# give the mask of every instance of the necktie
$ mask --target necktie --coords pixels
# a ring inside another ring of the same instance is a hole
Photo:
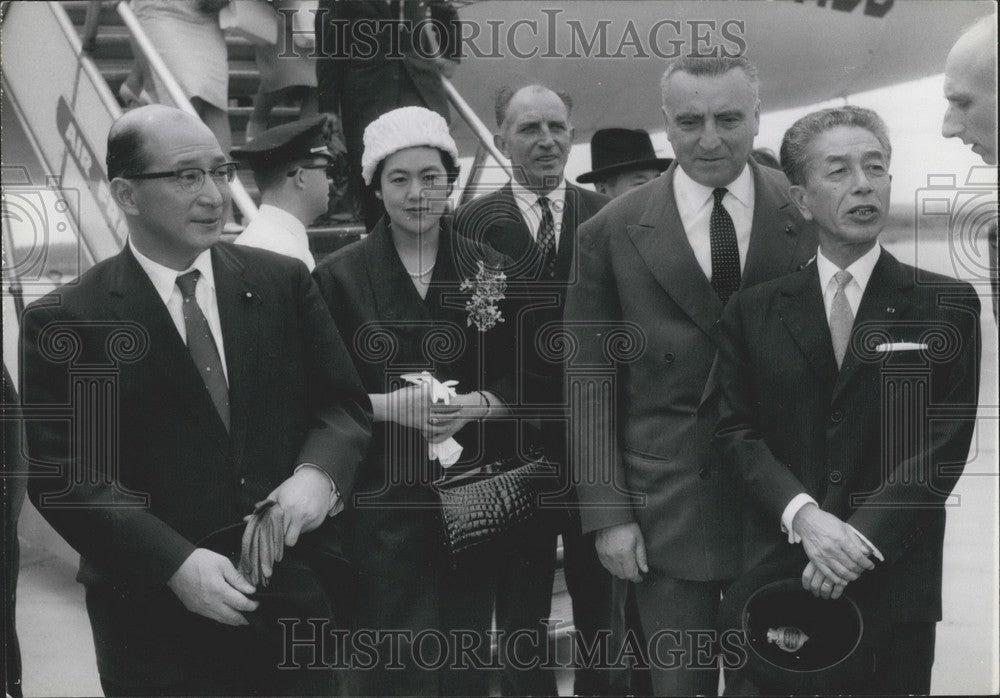
[[[197,269],[177,277],[176,283],[181,292],[183,300],[182,308],[187,338],[187,346],[221,419],[228,431],[230,427],[230,414],[228,388],[219,353],[207,320],[195,298],[195,290],[200,274]]]
[[[556,242],[554,220],[547,197],[542,196],[538,200],[542,214],[537,237],[537,242],[542,251],[543,261],[543,270],[548,277],[554,276],[556,263]]]
[[[731,296],[739,288],[741,277],[739,252],[734,224],[730,215],[721,202],[728,190],[721,187],[713,190],[714,204],[710,219],[711,275],[711,284],[722,302],[726,304]]]
[[[850,341],[851,332],[854,321],[854,316],[844,290],[846,286],[853,278],[849,272],[841,270],[834,275],[834,279],[837,285],[837,289],[831,306],[830,321],[830,330],[833,347],[838,369],[841,367]]]

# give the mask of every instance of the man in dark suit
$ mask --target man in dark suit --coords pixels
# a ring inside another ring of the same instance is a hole
[[[592,170],[579,176],[577,183],[593,183],[598,192],[614,199],[660,176],[674,161],[670,158],[657,158],[649,133],[641,129],[608,128],[595,131],[590,142]],[[612,577],[611,582],[609,656],[615,658],[631,640],[644,641],[631,581]],[[650,695],[652,691],[648,669],[638,666],[614,666],[608,677],[610,693],[629,695]],[[610,574],[601,566],[592,544],[587,545],[589,558],[597,564],[587,572],[603,580]],[[599,613],[601,609],[595,609],[590,613]]]
[[[716,694],[719,674],[712,661],[711,640],[697,633],[713,626],[722,587],[736,575],[736,529],[731,497],[708,450],[711,425],[699,408],[716,350],[717,323],[731,292],[795,270],[814,251],[815,239],[801,228],[801,218],[788,199],[784,175],[749,160],[759,116],[756,73],[746,59],[682,58],[668,67],[661,84],[668,137],[676,160],[664,175],[616,199],[582,227],[579,238],[579,280],[570,288],[565,321],[576,337],[576,354],[569,359],[570,388],[578,397],[571,409],[569,457],[579,498],[584,532],[596,532],[595,547],[604,566],[617,577],[635,581],[640,620],[654,655],[649,657],[655,695]]]
[[[544,328],[562,323],[567,286],[576,279],[573,261],[578,226],[595,214],[609,199],[568,183],[563,176],[573,137],[570,99],[538,84],[517,89],[505,88],[498,92],[495,111],[498,128],[494,144],[512,163],[514,178],[499,190],[468,203],[457,212],[456,229],[462,234],[487,244],[512,259],[512,267],[506,270],[512,294],[529,293],[533,300],[521,310],[519,331],[521,355],[519,392],[522,414],[539,428],[525,427],[523,443],[531,442],[542,447],[548,458],[565,473],[565,428],[562,363],[542,350]],[[558,529],[563,533],[566,578],[573,604],[575,626],[589,645],[598,628],[607,627],[610,580],[604,579],[588,544],[582,540],[577,522],[562,526],[549,526],[525,539],[519,565],[508,566],[500,585],[497,604],[498,625],[509,630],[538,626],[539,620],[549,617]],[[553,672],[538,669],[528,672],[506,672],[514,681],[513,694],[555,695]],[[578,666],[575,692],[583,696],[608,692],[599,672]],[[539,635],[539,651],[544,652],[545,634]],[[538,421],[541,412],[550,412],[547,420]]]
[[[997,132],[997,19],[995,13],[982,18],[960,37],[949,53],[945,68],[944,93],[949,105],[942,123],[942,135],[947,138],[957,137],[970,146],[986,164],[996,166],[998,161]],[[997,220],[995,215],[985,226],[994,321],[998,322],[998,304],[1000,297],[998,266],[998,247]]]
[[[371,190],[364,185],[361,174],[364,129],[377,117],[398,107],[423,106],[449,119],[449,105],[440,76],[451,77],[460,57],[457,12],[448,0],[365,0],[361,1],[321,0],[316,15],[317,52],[322,56],[317,62],[318,103],[320,111],[340,115],[351,172],[351,195],[360,203],[362,216],[369,231],[382,215],[382,208]],[[436,50],[426,42],[423,30],[429,20],[433,21],[439,45]]]
[[[282,630],[277,623],[264,621],[265,605],[227,557],[200,545],[199,541],[249,514],[260,499],[274,499],[284,511],[284,546],[297,546],[274,571],[275,583],[284,578],[290,597],[321,589],[323,582],[303,560],[320,561],[337,552],[330,516],[342,507],[370,438],[371,406],[341,340],[303,263],[278,254],[218,243],[227,214],[234,163],[229,163],[211,132],[197,119],[175,109],[157,105],[131,110],[109,132],[107,166],[112,195],[128,221],[129,237],[126,249],[26,309],[22,330],[22,380],[33,504],[82,557],[78,579],[85,585],[101,680],[107,695],[169,694],[320,693],[331,691],[332,671],[281,671]]]
[[[936,623],[941,617],[942,551],[946,504],[967,458],[977,410],[979,353],[979,302],[971,285],[932,274],[927,285],[916,281],[916,269],[897,261],[876,242],[889,214],[891,149],[884,123],[874,112],[854,106],[817,111],[798,120],[784,136],[781,158],[796,206],[819,230],[817,259],[802,271],[738,293],[723,315],[717,376],[722,393],[716,440],[727,465],[734,468],[745,498],[742,523],[744,569],[800,543],[808,559],[802,574],[802,585],[820,598],[839,598],[846,586],[866,611],[866,630],[882,628],[875,640],[876,670],[864,690],[873,694],[929,693]]]

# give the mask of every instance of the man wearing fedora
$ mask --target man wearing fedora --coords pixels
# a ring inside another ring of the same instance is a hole
[[[899,262],[877,243],[889,214],[891,148],[884,123],[874,112],[857,106],[815,111],[796,122],[784,135],[780,155],[797,209],[818,228],[819,248],[814,261],[797,273],[736,293],[723,315],[716,377],[722,392],[715,442],[742,492],[743,569],[751,569],[800,543],[808,561],[801,570],[801,585],[822,599],[838,599],[847,589],[882,630],[877,639],[875,672],[856,688],[875,694],[928,694],[937,622],[942,618],[941,585],[945,508],[968,456],[977,407],[980,352],[979,301],[970,284],[923,271]]]
[[[730,295],[737,289],[794,271],[816,247],[787,196],[787,181],[782,174],[749,160],[760,116],[756,71],[745,58],[687,58],[674,61],[662,77],[663,113],[676,160],[664,175],[614,200],[581,228],[578,248],[579,279],[569,290],[565,326],[575,334],[577,352],[571,361],[585,373],[574,393],[580,396],[570,415],[571,444],[581,444],[570,460],[579,497],[584,532],[595,532],[595,546],[602,563],[614,576],[634,582],[642,627],[648,639],[658,632],[658,663],[650,656],[653,690],[656,695],[715,695],[720,673],[711,661],[711,646],[698,648],[703,629],[713,627],[722,589],[737,574],[737,526],[731,495],[708,448],[713,423],[699,407],[715,355],[717,322]],[[611,386],[589,377],[597,370],[610,374]]]
[[[593,170],[576,177],[579,184],[593,184],[598,192],[613,199],[655,178],[668,168],[672,160],[668,158],[657,158],[649,134],[643,129],[608,128],[597,130],[591,138],[591,157]]]

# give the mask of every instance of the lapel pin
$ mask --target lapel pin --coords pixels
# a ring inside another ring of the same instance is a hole
[[[891,314],[895,313],[896,309],[894,308],[896,307],[890,306],[886,308],[886,312],[890,314]]]
[[[794,226],[791,224],[787,224],[784,230],[785,233],[790,233],[794,232]]]
[[[246,291],[244,296],[245,300],[249,301],[253,299],[253,293],[249,291]]]

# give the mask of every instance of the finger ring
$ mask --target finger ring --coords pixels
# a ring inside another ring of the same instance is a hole
[[[832,585],[829,581],[825,581],[820,585],[824,588],[828,588],[833,586]]]

